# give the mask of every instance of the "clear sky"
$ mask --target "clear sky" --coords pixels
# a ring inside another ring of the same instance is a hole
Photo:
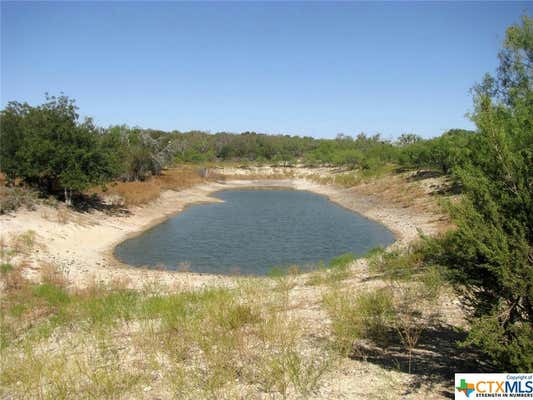
[[[507,26],[517,21],[532,3],[495,2],[357,3],[219,3],[61,2],[55,3],[1,2],[1,104],[13,100],[42,103],[45,91],[55,95],[61,92],[76,99],[83,115],[92,116],[99,125],[123,124],[166,130],[254,131],[261,132],[333,137],[338,133],[379,132],[390,139],[404,132],[414,132],[427,137],[434,136],[449,128],[472,128],[465,114],[473,107],[469,90],[487,72],[493,72],[497,65],[497,55]]]

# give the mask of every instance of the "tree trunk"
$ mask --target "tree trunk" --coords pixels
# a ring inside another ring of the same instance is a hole
[[[72,196],[72,191],[67,189],[68,188],[64,188],[65,203],[67,206],[71,206],[72,205],[71,194]]]

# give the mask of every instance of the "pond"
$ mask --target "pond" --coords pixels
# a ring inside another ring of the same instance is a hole
[[[163,267],[172,270],[187,270],[193,272],[224,274],[265,275],[274,267],[297,265],[302,269],[315,269],[321,261],[326,263],[334,257],[347,252],[361,255],[378,246],[387,246],[394,241],[394,236],[386,227],[341,207],[333,203],[323,196],[304,191],[288,190],[259,190],[248,189],[217,192],[213,195],[225,202],[195,205],[136,237],[127,240],[116,247],[115,256],[124,263],[136,266]]]

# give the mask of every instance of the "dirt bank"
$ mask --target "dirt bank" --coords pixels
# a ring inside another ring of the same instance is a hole
[[[180,273],[133,268],[123,265],[111,256],[112,251],[116,245],[130,236],[137,234],[179,212],[189,205],[207,202],[217,202],[222,200],[210,196],[213,192],[235,188],[276,186],[309,191],[326,196],[340,205],[384,224],[396,234],[398,245],[403,245],[418,237],[419,231],[430,234],[439,230],[442,224],[434,214],[401,204],[394,203],[370,194],[362,193],[356,188],[346,189],[331,185],[322,185],[308,179],[293,178],[285,179],[237,180],[202,184],[182,191],[164,191],[160,198],[144,206],[132,208],[128,215],[109,215],[103,212],[78,213],[61,211],[41,205],[36,211],[21,211],[11,216],[1,216],[2,235],[6,237],[31,230],[37,234],[37,241],[44,245],[30,256],[29,276],[37,277],[42,263],[53,263],[61,269],[73,285],[84,287],[97,281],[106,283],[115,280],[125,280],[130,282],[132,287],[139,288],[154,280],[171,287],[195,287],[213,284],[231,284],[231,277],[190,273]]]

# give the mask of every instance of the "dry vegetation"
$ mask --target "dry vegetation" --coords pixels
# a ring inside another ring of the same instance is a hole
[[[200,173],[199,168],[191,166],[181,166],[174,168],[170,168],[163,171],[161,175],[152,177],[144,181],[118,182],[114,182],[107,184],[105,188],[96,187],[88,191],[88,193],[95,193],[107,199],[113,203],[129,206],[136,206],[144,204],[157,199],[163,190],[179,190],[194,186],[207,180],[207,178],[202,177]]]
[[[3,361],[0,376],[1,395],[9,398],[48,399],[86,398],[250,398],[264,393],[275,399],[309,395],[317,389],[332,360],[328,352],[302,339],[305,334],[301,320],[290,312],[288,291],[291,287],[283,277],[273,280],[241,280],[235,289],[207,288],[196,291],[169,292],[166,288],[152,286],[139,291],[130,290],[120,282],[109,286],[93,286],[83,290],[69,289],[60,271],[49,265],[42,269],[41,283],[31,283],[23,277],[24,263],[12,264],[13,257],[31,248],[30,234],[18,248],[12,246],[22,239],[14,238],[3,249],[2,279],[3,283],[0,353]]]
[[[322,184],[331,184],[351,189],[355,193],[373,196],[380,200],[406,207],[413,207],[426,212],[445,213],[443,207],[444,201],[455,197],[450,179],[430,171],[410,171],[401,173],[395,172],[396,166],[385,166],[377,171],[367,174],[361,171],[342,171],[335,173],[311,175],[309,178]],[[439,195],[438,201],[434,198]]]
[[[106,286],[94,284],[82,290],[69,286],[61,271],[51,264],[40,265],[41,282],[31,282],[25,278],[26,258],[37,246],[34,233],[28,232],[2,241],[2,277],[0,357],[3,361],[0,372],[0,397],[22,399],[70,399],[75,398],[152,399],[267,398],[271,399],[332,398],[340,394],[330,386],[338,377],[337,368],[349,368],[355,376],[372,367],[369,387],[358,389],[361,396],[379,398],[379,393],[393,382],[402,382],[409,390],[407,398],[423,399],[431,388],[415,384],[424,354],[417,346],[422,336],[438,325],[440,307],[435,307],[444,286],[433,271],[422,272],[404,266],[413,266],[413,254],[374,252],[370,256],[370,276],[361,265],[354,269],[354,256],[350,254],[339,257],[314,273],[299,275],[296,268],[264,278],[236,278],[234,288],[206,287],[198,290],[172,289],[151,283],[141,290],[130,290],[127,282],[114,282]],[[398,360],[392,367],[374,367],[377,363],[363,361],[378,354],[380,359]],[[448,386],[447,377],[439,376],[437,385]],[[428,372],[436,367],[430,363],[422,367]]]

